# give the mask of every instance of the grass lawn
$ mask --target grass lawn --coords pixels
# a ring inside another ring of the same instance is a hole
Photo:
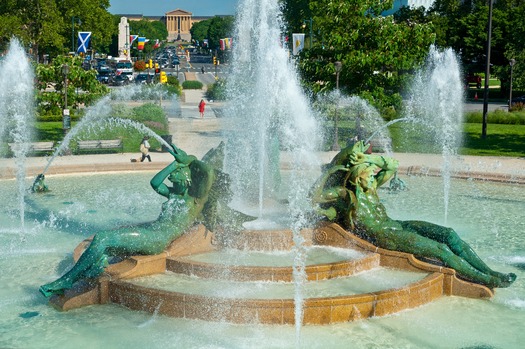
[[[464,125],[464,139],[463,144],[458,153],[465,155],[481,155],[502,156],[525,157],[525,125],[487,124],[487,135],[485,139],[481,138],[481,132],[482,124],[468,123]]]
[[[487,138],[481,139],[482,123],[464,123],[463,145],[458,150],[458,154],[465,155],[494,156],[525,157],[525,125],[491,124],[487,124]],[[391,125],[389,128],[393,144],[394,152],[436,153],[440,153],[440,146],[432,142],[429,138],[428,134],[419,132],[415,129],[410,128],[410,130],[401,122]],[[346,146],[346,141],[355,136],[354,123],[352,122],[342,121],[339,126],[339,138],[341,147]],[[333,124],[326,124],[328,136],[333,133]],[[325,149],[329,149],[332,142],[331,138],[326,141]]]
[[[96,128],[86,127],[82,128],[78,134],[71,140],[70,149],[74,151],[76,147],[76,139],[89,140],[105,140],[122,139],[124,152],[138,152],[140,143],[143,136],[142,131],[137,130],[132,124],[144,125],[152,131],[159,135],[166,135],[168,132],[168,122],[164,112],[161,107],[154,104],[149,103],[137,107],[131,108],[119,106],[113,110],[116,118],[133,122],[129,123],[122,122],[105,127],[104,124]],[[34,128],[34,139],[41,141],[53,141],[57,143],[62,141],[64,137],[64,133],[62,129],[62,122],[44,121],[36,122]],[[152,150],[161,148],[160,142],[151,137],[150,142]],[[115,152],[112,150],[101,150],[96,152]],[[72,129],[77,123],[72,121]]]
[[[123,152],[139,152],[139,145],[143,136],[139,131],[132,129],[121,127],[116,127],[114,126],[110,129],[101,128],[101,130],[95,134],[85,134],[79,133],[78,138],[83,139],[99,139],[101,140],[122,139],[123,143]],[[37,122],[35,126],[36,131],[35,138],[42,141],[53,141],[58,142],[62,141],[64,134],[62,128],[62,122]],[[161,144],[156,140],[152,138],[150,142],[152,149],[156,149],[161,147]],[[75,150],[76,146],[75,136],[70,145],[70,149]],[[109,152],[117,152],[110,150],[97,150],[98,153]],[[163,133],[158,130],[152,129],[159,134]],[[76,123],[72,123],[73,128]]]

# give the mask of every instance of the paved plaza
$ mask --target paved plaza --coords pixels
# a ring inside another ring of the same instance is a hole
[[[203,91],[197,90],[186,91],[177,109],[164,103],[165,108],[168,114],[169,125],[174,144],[187,152],[200,158],[210,149],[216,146],[224,139],[221,131],[225,125],[224,119],[216,116],[218,111],[224,105],[207,100],[205,118],[200,118],[197,105],[204,96]],[[168,152],[152,152],[152,163],[131,162],[130,158],[136,158],[140,155],[137,147],[137,153],[96,154],[88,155],[67,155],[56,157],[46,174],[50,175],[62,173],[117,171],[157,170],[164,167],[174,159]],[[454,172],[463,173],[468,177],[483,177],[505,181],[509,180],[525,184],[525,158],[506,157],[456,156],[452,162],[452,168]],[[399,160],[401,173],[424,174],[438,174],[443,167],[444,160],[440,154],[427,154],[395,153],[394,157]],[[26,176],[33,176],[42,172],[50,158],[44,157],[31,157],[26,160]],[[1,158],[0,163],[0,178],[12,178],[16,176],[17,166],[13,158]],[[318,152],[320,162],[329,162],[337,152]],[[284,153],[281,165],[286,168],[289,160]]]

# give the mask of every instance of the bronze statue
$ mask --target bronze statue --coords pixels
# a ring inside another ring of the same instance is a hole
[[[348,147],[340,151],[326,167],[312,190],[312,200],[316,207],[316,212],[327,219],[337,223],[364,239],[381,248],[414,254],[417,257],[436,259],[448,267],[455,269],[458,275],[470,281],[491,287],[507,287],[515,281],[516,275],[512,273],[506,274],[493,271],[482,261],[468,244],[462,240],[453,229],[423,221],[403,221],[390,219],[377,193],[377,189],[396,174],[398,166],[397,160],[384,156],[365,154],[368,148],[361,140],[352,147]]]
[[[36,193],[42,193],[47,192],[50,190],[49,189],[45,182],[45,177],[43,173],[37,175],[31,187],[31,192]]]
[[[204,224],[208,229],[213,230],[219,226],[226,227],[230,231],[238,231],[242,229],[242,223],[253,218],[242,214],[231,209],[226,205],[231,195],[227,174],[221,173],[223,153],[223,143],[218,147],[209,151],[201,161],[179,149],[174,145],[168,150],[176,159],[154,176],[150,182],[155,191],[168,199],[163,205],[159,218],[155,221],[132,226],[127,226],[112,230],[98,232],[72,269],[58,279],[40,287],[40,292],[47,297],[57,294],[62,294],[64,290],[72,288],[74,283],[82,279],[91,278],[99,276],[107,265],[109,256],[151,255],[160,253],[167,247],[170,242],[179,237],[192,226],[200,222]],[[168,186],[164,182],[165,178],[171,182],[173,186]]]

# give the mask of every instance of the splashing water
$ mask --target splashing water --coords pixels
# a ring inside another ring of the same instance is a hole
[[[275,197],[279,190],[280,180],[280,163],[281,151],[287,151],[291,159],[294,188],[290,191],[288,214],[293,218],[292,228],[297,251],[301,251],[302,238],[300,234],[300,229],[305,220],[303,210],[307,205],[307,191],[312,183],[302,173],[307,168],[317,163],[314,153],[320,140],[318,127],[308,101],[300,87],[298,76],[294,64],[290,59],[288,50],[282,46],[283,21],[278,0],[243,0],[239,3],[235,28],[232,65],[235,69],[228,80],[227,91],[230,102],[226,109],[229,134],[225,154],[225,168],[231,176],[234,192],[242,195],[246,199],[259,202],[259,216],[263,215],[265,198]],[[298,286],[296,290],[296,327],[298,334],[302,323],[302,289],[300,285],[304,284],[304,262],[299,254],[294,270],[294,280]]]
[[[26,173],[25,166],[26,158],[30,150],[31,134],[30,129],[31,123],[35,116],[34,103],[34,90],[33,86],[34,74],[28,58],[25,53],[23,48],[17,39],[12,39],[7,54],[4,59],[0,64],[0,138],[2,142],[7,141],[15,144],[12,149],[17,169],[18,200],[22,231],[25,232],[24,216],[25,208],[25,177]]]
[[[431,135],[435,143],[439,144],[444,162],[442,171],[444,188],[444,221],[447,222],[450,185],[452,170],[451,162],[461,144],[464,93],[461,80],[460,67],[456,56],[452,49],[447,49],[439,52],[435,47],[431,47],[427,60],[426,67],[419,72],[415,78],[407,110],[407,117],[419,120],[421,125],[424,125]]]
[[[86,113],[82,118],[68,133],[49,159],[42,173],[45,174],[57,156],[66,153],[72,140],[76,138],[81,131],[96,134],[105,123],[107,128],[118,124],[124,126],[130,126],[145,134],[147,134],[156,139],[165,146],[170,147],[168,143],[144,124],[125,119],[110,117],[113,112],[112,102],[119,102],[131,99],[138,99],[143,98],[147,88],[141,86],[131,87],[114,92],[110,95],[101,98],[95,105],[88,108]],[[154,95],[158,96],[162,91],[153,91]],[[174,105],[179,103],[171,103]]]

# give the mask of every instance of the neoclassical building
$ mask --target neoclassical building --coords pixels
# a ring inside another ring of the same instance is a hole
[[[122,14],[119,16],[127,17],[129,21],[137,21],[141,20],[158,21],[165,23],[168,34],[168,41],[174,41],[181,40],[190,41],[191,37],[190,30],[193,24],[200,21],[212,18],[211,16],[195,16],[190,12],[180,9],[176,9],[165,13],[165,16],[144,16],[141,14]]]

